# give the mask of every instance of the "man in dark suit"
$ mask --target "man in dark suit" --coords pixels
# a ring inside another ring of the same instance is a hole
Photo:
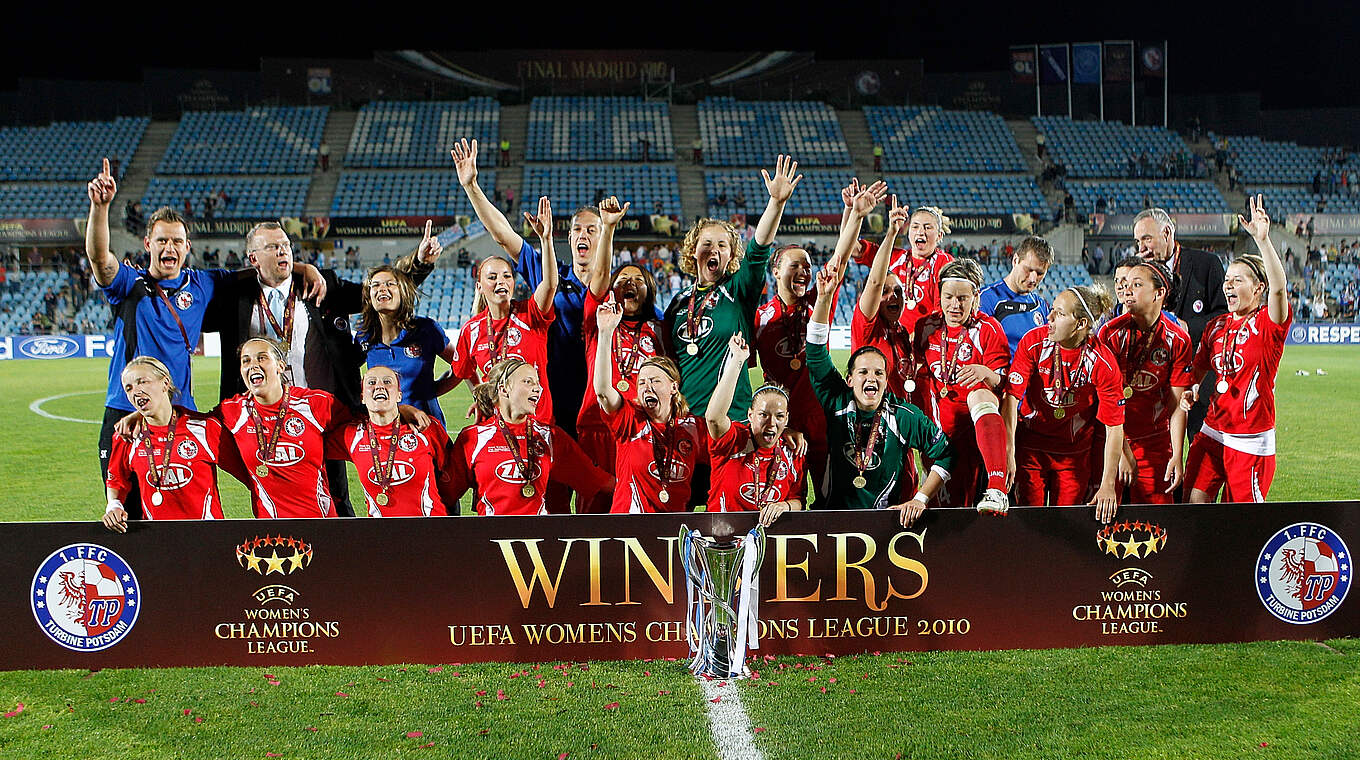
[[[1175,285],[1164,307],[1183,321],[1191,337],[1193,347],[1197,350],[1204,328],[1209,320],[1228,311],[1223,289],[1224,265],[1214,253],[1183,247],[1175,240],[1175,222],[1163,208],[1149,208],[1134,216],[1134,233],[1139,255],[1145,259],[1154,259],[1165,264],[1174,275]],[[1187,432],[1192,437],[1201,428],[1207,409],[1210,393],[1200,393],[1198,401],[1188,415]],[[1201,387],[1214,387],[1214,378],[1210,375]]]
[[[359,368],[364,360],[350,333],[350,316],[361,311],[363,284],[340,279],[332,269],[320,270],[327,288],[320,302],[302,298],[301,275],[295,271],[291,241],[279,223],[264,222],[252,228],[245,238],[246,256],[251,267],[217,289],[209,307],[204,330],[219,332],[222,346],[221,395],[223,399],[246,391],[240,375],[236,349],[246,338],[263,335],[281,341],[289,365],[286,371],[292,385],[328,391],[349,408],[361,410]],[[428,276],[443,249],[426,226],[426,234],[416,251],[400,259],[395,266],[409,275],[418,284]],[[355,516],[348,498],[348,481],[344,461],[326,460],[326,469],[332,498],[339,516]]]

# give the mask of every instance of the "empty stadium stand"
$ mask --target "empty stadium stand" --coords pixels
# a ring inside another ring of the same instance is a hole
[[[773,166],[776,155],[783,153],[794,155],[802,167],[850,165],[849,150],[835,111],[825,103],[810,101],[739,101],[724,96],[701,100],[696,110],[704,149],[704,164],[710,166]]]
[[[595,203],[597,191],[618,196],[621,201],[633,203],[629,214],[653,214],[656,201],[661,201],[661,214],[671,216],[680,216],[682,212],[677,174],[674,165],[597,165],[576,166],[546,165],[528,165],[524,170],[523,189],[519,196],[523,211],[535,212],[539,196],[547,195],[553,203],[555,215],[565,215],[575,208]]]
[[[310,172],[315,164],[329,108],[320,106],[302,107],[261,107],[239,112],[185,112],[157,169],[158,174],[296,174]]]
[[[1159,164],[1164,155],[1190,155],[1190,148],[1176,132],[1159,127],[1130,126],[1117,122],[1077,121],[1061,116],[1037,116],[1031,118],[1032,124],[1046,136],[1048,150],[1054,160],[1065,164],[1069,177],[1130,177],[1129,159],[1146,153],[1153,162]]]
[[[144,117],[121,117],[111,121],[59,122],[43,127],[0,127],[0,181],[69,180],[87,181],[101,170],[102,158],[109,158],[117,163],[115,176],[121,180],[151,120]]]
[[[0,218],[73,218],[86,216],[90,206],[84,183],[44,183],[40,184],[0,184]]]
[[[228,203],[215,211],[215,216],[222,218],[247,218],[276,219],[283,216],[302,217],[310,178],[305,176],[256,179],[248,178],[185,178],[156,176],[152,178],[142,199],[144,211],[148,214],[160,206],[169,206],[182,213],[185,199],[191,201],[194,216],[204,213],[202,201],[206,195],[226,191]]]
[[[1029,176],[992,176],[888,175],[889,193],[897,193],[900,202],[914,206],[938,205],[948,213],[1011,213],[1028,212],[1042,215],[1046,204],[1033,178]],[[754,172],[705,172],[705,190],[711,215],[744,210],[751,214],[759,214],[764,208],[768,195],[760,176]],[[840,214],[843,208],[840,192],[849,179],[849,173],[818,172],[805,175],[784,211],[795,214]],[[746,201],[744,208],[737,208],[736,197],[744,192]],[[714,202],[725,195],[728,202],[725,206]]]
[[[668,103],[651,102],[635,97],[572,97],[538,97],[533,99],[529,113],[526,160],[552,162],[595,161],[643,161],[643,138],[649,142],[646,148],[648,161],[659,162],[673,161],[675,151]]]
[[[440,170],[417,170],[386,172],[364,172],[346,171],[341,177],[329,212],[338,216],[419,215],[445,216],[473,214],[465,193],[459,185],[455,171],[451,168]],[[493,169],[479,172],[479,182],[485,187],[495,187],[496,173]]]
[[[1257,186],[1246,189],[1248,195],[1260,194],[1264,196],[1268,214],[1276,221],[1283,222],[1286,215],[1299,213],[1306,214],[1322,213],[1335,214],[1360,214],[1360,194],[1341,192],[1330,194],[1314,194],[1308,186]],[[1319,211],[1319,204],[1324,198],[1326,202],[1324,208]]]
[[[1027,172],[1028,168],[1012,133],[1002,118],[989,112],[971,111],[950,111],[935,107],[905,106],[867,106],[864,111],[872,141],[884,148],[883,170],[891,172],[941,172],[964,173],[991,172]]]
[[[377,101],[366,104],[359,112],[345,158],[347,168],[397,168],[452,167],[449,151],[453,141],[461,138],[478,139],[480,147],[478,166],[495,166],[500,135],[500,104],[492,98],[475,97],[464,101],[413,102],[409,101]]]
[[[1095,213],[1098,199],[1103,198],[1107,201],[1107,212],[1113,214],[1135,214],[1148,205],[1164,208],[1173,213],[1228,213],[1233,210],[1216,185],[1207,181],[1150,180],[1137,181],[1069,182],[1067,187],[1073,196],[1077,211],[1081,214]]]
[[[1255,136],[1226,136],[1231,163],[1237,169],[1242,182],[1264,185],[1285,184],[1309,184],[1320,169],[1326,169],[1326,156],[1336,152],[1336,148],[1301,146],[1296,143],[1267,141]],[[1353,167],[1360,163],[1360,155],[1352,153],[1349,157],[1348,166]],[[1217,136],[1210,132],[1211,139]]]

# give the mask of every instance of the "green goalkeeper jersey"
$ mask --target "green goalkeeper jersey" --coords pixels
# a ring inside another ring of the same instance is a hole
[[[920,409],[890,393],[885,394],[880,432],[874,449],[862,474],[867,484],[862,488],[855,488],[854,481],[861,473],[855,462],[857,445],[862,445],[875,413],[858,409],[851,389],[833,364],[826,343],[807,342],[807,358],[812,387],[825,412],[827,424],[830,484],[827,502],[830,508],[876,509],[905,502],[914,494],[900,493],[903,483],[912,480],[902,475],[909,462],[908,450],[915,449],[934,462],[934,466],[946,474],[952,463],[953,451],[947,437]]]
[[[749,242],[739,270],[710,287],[696,291],[697,283],[679,291],[666,311],[664,328],[681,375],[681,391],[694,415],[703,417],[723,368],[731,336],[740,332],[750,346],[754,341],[754,318],[765,283],[765,273],[773,246]],[[743,372],[739,377],[728,414],[730,420],[746,419],[752,399],[752,390],[747,373]],[[695,335],[691,336],[688,316],[691,293],[695,302]],[[689,353],[688,348],[692,344],[697,347],[697,354]]]

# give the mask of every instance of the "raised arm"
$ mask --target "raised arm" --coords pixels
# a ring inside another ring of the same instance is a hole
[[[768,246],[774,241],[786,203],[790,198],[796,186],[804,176],[796,173],[798,163],[789,156],[781,154],[777,158],[776,168],[773,177],[763,168],[761,174],[770,196],[765,209],[757,225],[753,242],[763,246]]]
[[[705,412],[705,419],[710,438],[716,440],[727,434],[731,426],[728,414],[740,375],[746,371],[746,363],[751,351],[739,331],[731,337],[720,375]]]
[[[601,232],[596,241],[591,263],[588,287],[591,293],[598,299],[603,299],[608,288],[613,267],[613,246],[615,230],[627,213],[631,203],[619,204],[617,197],[611,196],[601,202],[599,207],[601,216]]]
[[[847,264],[859,254],[860,246],[858,237],[864,216],[852,219],[852,213],[855,200],[860,193],[867,190],[875,199],[875,203],[882,203],[887,195],[887,184],[881,180],[864,188],[860,187],[856,179],[852,178],[851,184],[842,190],[842,198],[845,205],[840,227],[840,233],[834,253],[828,263],[837,270],[842,280],[848,271]],[[848,194],[853,190],[853,195]]]
[[[553,227],[550,200],[545,196],[539,199],[537,215],[524,212],[525,218],[539,238],[542,258],[542,267],[543,277],[535,289],[533,297],[539,311],[545,313],[550,309],[555,298],[558,286],[559,276],[553,244]]]
[[[86,252],[96,284],[103,288],[112,283],[119,269],[119,264],[109,248],[109,209],[117,190],[116,182],[111,174],[109,160],[104,157],[102,172],[87,184],[87,194],[91,202],[86,233]]]
[[[474,138],[469,145],[468,140],[464,139],[452,146],[451,154],[454,160],[459,182],[467,196],[478,218],[498,245],[517,261],[523,240],[515,231],[507,219],[485,195],[477,181],[477,161],[478,143]]]
[[[891,198],[889,222],[882,244],[878,247],[864,287],[861,292],[858,307],[861,313],[866,319],[871,320],[875,318],[882,299],[882,289],[889,270],[889,261],[897,234],[905,228],[908,216],[907,209],[899,206],[895,193]],[[860,199],[856,198],[857,212],[860,204]]]
[[[1275,324],[1283,324],[1289,315],[1289,299],[1286,273],[1280,258],[1269,236],[1270,220],[1264,207],[1263,195],[1258,194],[1251,201],[1252,218],[1248,220],[1239,215],[1239,222],[1251,235],[1255,241],[1263,261],[1267,280],[1266,302],[1269,317]]]
[[[601,303],[596,313],[597,331],[597,341],[596,352],[593,358],[595,364],[592,389],[603,411],[611,414],[617,412],[625,401],[612,382],[613,352],[613,336],[622,318],[622,307],[611,295],[607,300]]]

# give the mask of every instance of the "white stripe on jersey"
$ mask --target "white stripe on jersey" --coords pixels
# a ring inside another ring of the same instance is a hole
[[[431,488],[432,486],[431,477],[427,475],[421,489],[421,509],[424,515],[428,517],[432,514],[433,504],[433,498],[431,494]]]
[[[326,481],[326,472],[324,466],[318,470],[316,489],[316,496],[322,517],[328,517],[330,513],[331,499],[328,493]]]
[[[255,492],[262,508],[270,518],[277,518],[277,507],[269,497],[260,480],[252,473],[250,476],[254,486]]]

